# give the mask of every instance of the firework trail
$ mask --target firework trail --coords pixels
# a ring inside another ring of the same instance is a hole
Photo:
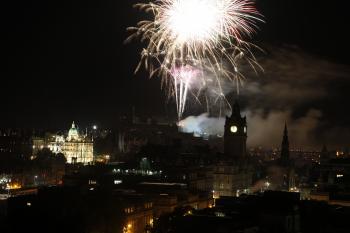
[[[190,89],[192,84],[197,80],[197,77],[202,76],[201,71],[191,66],[187,65],[187,66],[176,67],[172,69],[171,73],[173,80],[173,85],[174,85],[173,89],[176,103],[177,107],[178,118],[180,119],[181,118],[185,108],[188,90]]]
[[[162,77],[162,87],[166,88],[170,96],[175,97],[177,105],[178,117],[181,118],[186,102],[188,91],[193,91],[190,84],[195,79],[205,80],[204,76],[208,71],[217,77],[220,90],[220,79],[227,79],[238,84],[243,76],[238,69],[238,62],[243,59],[253,67],[258,66],[251,50],[252,44],[244,40],[252,35],[257,28],[255,22],[261,21],[261,16],[255,8],[252,0],[157,0],[147,3],[139,3],[134,6],[152,15],[153,20],[140,21],[136,27],[127,28],[133,32],[126,42],[136,37],[147,44],[141,53],[141,58],[135,72],[143,65],[150,73],[150,77],[156,75]],[[218,90],[218,95],[222,97],[222,91]]]

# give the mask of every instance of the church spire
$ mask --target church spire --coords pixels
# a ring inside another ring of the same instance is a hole
[[[287,123],[285,122],[284,132],[283,139],[284,141],[285,139],[288,143],[288,134]]]
[[[281,148],[281,161],[283,164],[287,164],[289,161],[289,142],[288,133],[287,124],[285,123],[284,131],[283,136]]]

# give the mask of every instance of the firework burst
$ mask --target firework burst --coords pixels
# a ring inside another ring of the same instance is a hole
[[[179,119],[184,111],[188,91],[190,87],[190,79],[203,79],[204,70],[209,70],[219,79],[226,78],[234,82],[239,82],[242,76],[238,70],[238,61],[243,59],[254,67],[258,65],[250,49],[253,45],[243,39],[249,38],[256,29],[255,21],[261,21],[260,15],[256,10],[251,0],[156,0],[152,2],[135,4],[135,7],[153,15],[153,20],[149,21],[145,20],[138,23],[137,27],[128,28],[134,32],[127,40],[137,37],[148,44],[141,53],[141,59],[136,71],[143,65],[150,73],[150,78],[154,75],[162,76],[162,86],[167,88],[169,94],[176,98]],[[223,92],[219,90],[220,96]],[[187,66],[191,68],[183,68]]]

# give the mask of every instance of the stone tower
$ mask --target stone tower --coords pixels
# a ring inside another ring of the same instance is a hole
[[[246,155],[247,128],[246,117],[241,117],[240,107],[237,101],[233,104],[232,113],[230,117],[226,117],[224,133],[224,151],[225,155],[231,158],[238,158],[236,159],[244,158]]]

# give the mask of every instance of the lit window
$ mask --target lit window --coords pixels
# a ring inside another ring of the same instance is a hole
[[[122,180],[114,180],[114,184],[121,184],[122,182]]]
[[[225,214],[222,212],[215,212],[215,215],[218,217],[225,217]]]
[[[96,184],[97,183],[96,180],[89,180],[88,184],[89,182],[90,186],[92,184]]]

